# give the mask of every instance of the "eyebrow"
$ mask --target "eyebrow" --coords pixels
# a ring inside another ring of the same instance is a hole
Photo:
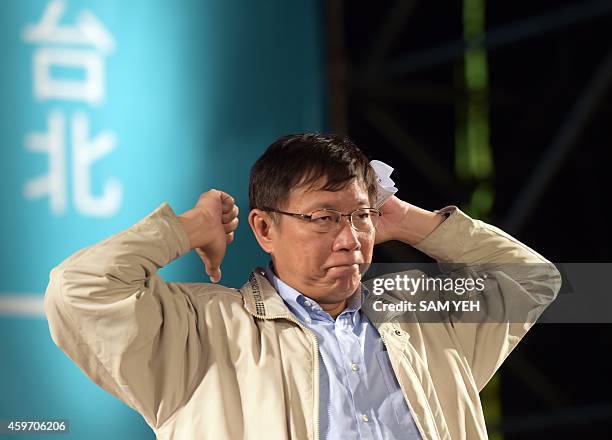
[[[341,211],[338,207],[328,203],[324,203],[322,204],[316,204],[308,205],[304,212],[311,212],[320,209],[330,209],[338,211]],[[361,199],[361,200],[357,202],[357,209],[365,207],[370,207],[370,202],[366,199]]]

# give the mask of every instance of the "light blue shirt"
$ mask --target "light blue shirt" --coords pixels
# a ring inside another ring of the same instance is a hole
[[[364,286],[348,299],[346,308],[335,320],[313,300],[305,296],[286,284],[276,276],[270,263],[266,269],[266,276],[292,312],[304,326],[311,330],[317,337],[319,348],[320,376],[320,435],[322,439],[402,439],[412,440],[421,438],[393,371],[386,349],[376,328],[361,310],[362,296],[368,293]]]

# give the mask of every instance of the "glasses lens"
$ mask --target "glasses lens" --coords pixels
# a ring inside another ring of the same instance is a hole
[[[357,230],[362,231],[369,231],[375,227],[378,221],[379,215],[377,211],[370,209],[360,209],[352,213],[351,219],[354,226]]]
[[[319,210],[311,213],[311,223],[317,230],[322,232],[326,232],[330,231],[336,227],[340,220],[340,214],[336,212],[328,210]]]

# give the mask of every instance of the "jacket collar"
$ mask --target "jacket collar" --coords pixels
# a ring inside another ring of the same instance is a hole
[[[274,319],[283,318],[297,322],[299,321],[291,312],[280,295],[270,283],[265,275],[265,270],[260,267],[256,267],[251,273],[246,283],[239,289],[242,294],[245,307],[253,316],[263,319]],[[401,326],[397,323],[384,319],[382,320],[378,319],[366,304],[373,301],[373,295],[368,295],[363,301],[362,307],[365,306],[363,311],[368,317],[370,321],[381,335],[391,332],[395,332],[395,337],[402,337],[402,341],[407,341],[410,337],[409,333],[401,330]]]
[[[267,279],[263,268],[257,267],[251,273],[247,282],[242,286],[241,291],[246,309],[253,315],[265,319],[282,318],[286,317],[295,319],[281,297]]]
[[[262,267],[256,267],[251,273],[248,280],[240,289],[246,309],[253,315],[260,318],[267,319],[281,318],[296,319],[287,306],[281,296],[266,278],[265,271]],[[368,301],[372,301],[374,295],[368,295],[365,299],[361,291],[362,308]],[[368,312],[368,306],[364,311],[376,328],[380,326]]]

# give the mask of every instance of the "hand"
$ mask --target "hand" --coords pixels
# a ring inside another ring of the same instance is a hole
[[[400,232],[400,228],[410,209],[410,204],[401,200],[395,196],[391,196],[379,209],[381,211],[382,215],[376,227],[375,244],[380,244],[392,240],[398,239]]]
[[[213,189],[200,195],[199,199],[194,208],[179,216],[189,238],[191,248],[195,249],[204,264],[206,272],[214,284],[221,279],[221,271],[220,266],[225,254],[227,245],[233,241],[234,233],[238,225],[238,214],[239,210],[233,198],[228,193]]]
[[[401,200],[393,195],[388,201],[383,204],[381,208],[382,215],[376,227],[375,244],[380,244],[392,240],[397,240],[412,246],[416,245],[426,237],[444,221],[444,217],[437,214]]]

